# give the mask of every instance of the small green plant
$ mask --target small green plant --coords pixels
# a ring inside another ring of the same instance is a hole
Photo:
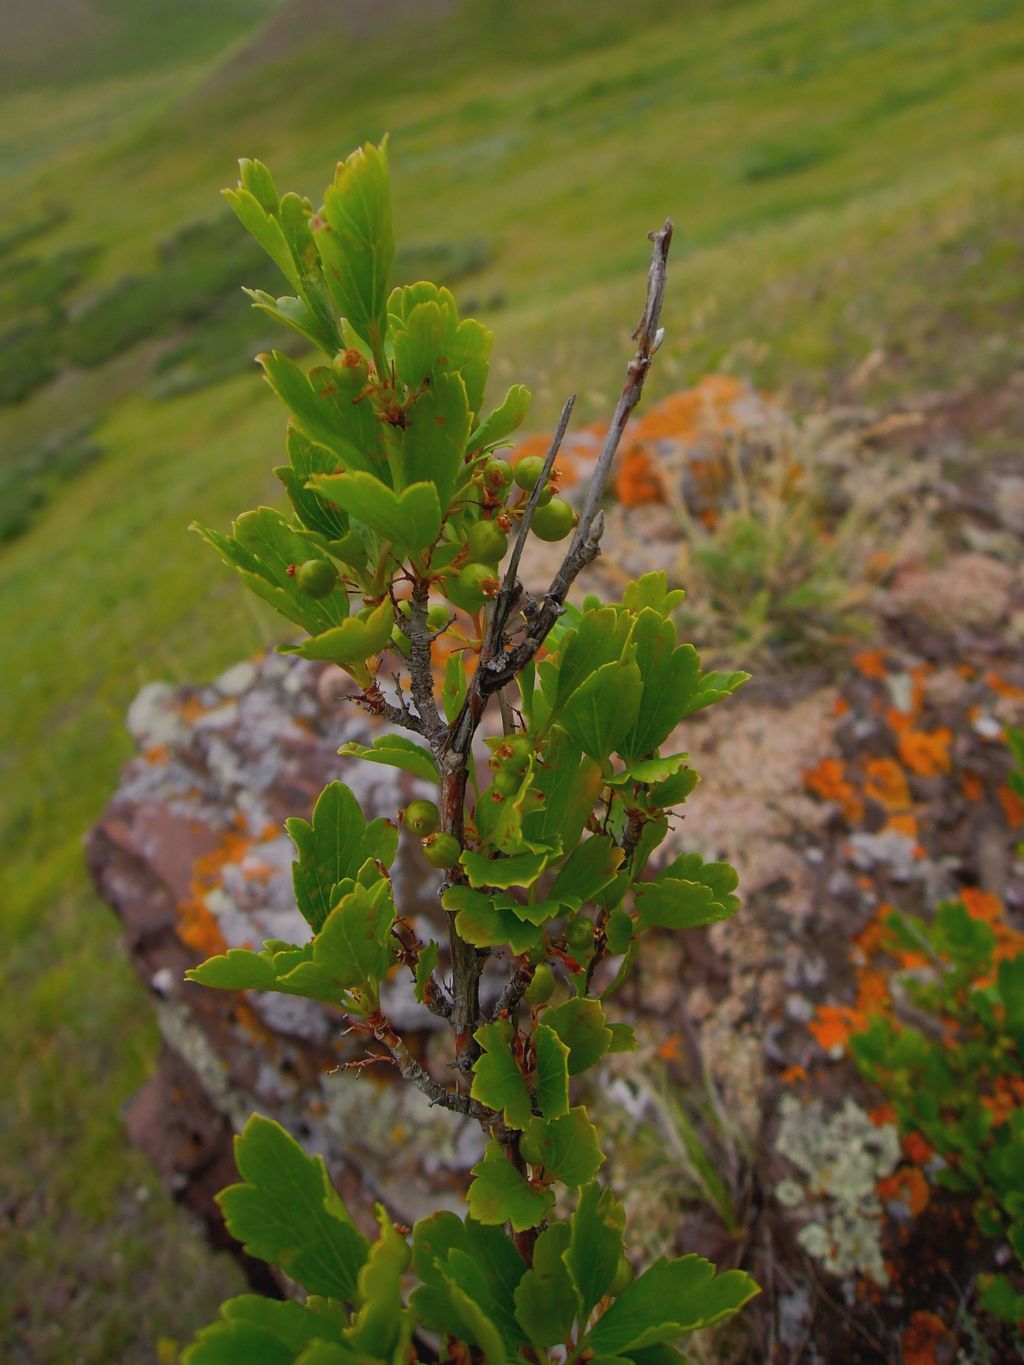
[[[1005,926],[970,913],[964,902],[941,903],[932,922],[895,912],[886,920],[892,951],[912,964],[895,980],[893,1014],[875,1015],[850,1041],[853,1056],[863,1075],[882,1089],[895,1110],[901,1134],[919,1133],[944,1162],[935,1179],[949,1189],[973,1195],[975,1219],[984,1235],[1008,1240],[1024,1270],[1024,948]],[[1008,1324],[1024,1322],[1024,1296],[1005,1273],[986,1278],[981,1285],[981,1305]],[[914,1023],[899,1017],[900,1001]]]
[[[787,451],[781,449],[746,462],[731,458],[731,499],[708,526],[691,514],[679,496],[673,502],[684,533],[676,578],[688,588],[689,598],[679,614],[683,628],[696,633],[701,643],[747,661],[767,662],[774,658],[799,663],[818,660],[866,629],[863,611],[867,597],[860,565],[863,525],[853,512],[838,518],[829,510],[823,470],[799,468]]]
[[[367,145],[341,164],[318,212],[295,194],[280,196],[265,166],[245,160],[230,203],[294,288],[290,298],[253,291],[255,307],[299,332],[327,358],[308,372],[279,351],[260,358],[268,382],[289,409],[288,462],[277,471],[294,509],[290,519],[267,507],[240,516],[229,533],[200,532],[247,584],[309,636],[285,651],[338,666],[353,678],[352,701],[399,730],[340,753],[409,771],[436,787],[436,800],[411,803],[403,822],[441,878],[449,943],[422,942],[394,899],[390,875],[400,831],[389,819],[366,822],[350,789],[333,781],[319,797],[310,821],[291,819],[296,900],[313,936],[304,944],[269,941],[261,952],[233,949],[188,973],[205,986],[301,994],[335,1008],[435,1104],[479,1121],[487,1142],[468,1189],[468,1217],[441,1211],[405,1231],[378,1207],[379,1237],[371,1243],[357,1230],[323,1168],[275,1123],[254,1116],[236,1143],[240,1182],[219,1196],[228,1227],[253,1255],[277,1264],[309,1294],[303,1303],[233,1298],[184,1356],[189,1365],[265,1360],[317,1365],[424,1358],[468,1362],[471,1347],[489,1362],[597,1359],[661,1363],[683,1358],[669,1343],[735,1312],[757,1289],[742,1271],[720,1274],[702,1257],[661,1258],[637,1276],[625,1254],[623,1208],[595,1179],[603,1159],[597,1131],[571,1084],[610,1052],[632,1050],[633,1030],[607,1012],[646,931],[709,924],[735,912],[735,872],[690,853],[644,875],[677,807],[698,783],[683,754],[660,752],[683,718],[729,695],[747,675],[702,672],[695,648],[678,642],[671,616],[681,597],[656,573],[629,584],[621,603],[566,605],[570,585],[599,552],[600,502],[619,440],[661,336],[658,323],[671,225],[656,233],[647,302],[613,427],[576,525],[550,500],[568,551],[543,596],[529,595],[517,578],[571,407],[570,401],[531,492],[494,453],[524,418],[530,394],[518,384],[485,416],[490,333],[459,315],[450,292],[423,282],[388,290],[394,247],[385,149]],[[439,1080],[417,1062],[381,1007],[381,982],[405,968],[417,999],[451,1027],[453,1082]],[[480,974],[497,953],[507,967],[496,1006],[481,1008]],[[491,704],[502,723],[478,772],[472,743]],[[442,678],[434,672],[437,642],[449,648]],[[498,567],[507,536],[515,539],[505,569]]]

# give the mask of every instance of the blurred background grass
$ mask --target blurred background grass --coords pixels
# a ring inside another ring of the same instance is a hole
[[[317,197],[339,155],[390,130],[402,275],[443,277],[496,331],[495,388],[522,379],[535,389],[534,427],[549,421],[567,392],[578,389],[583,419],[605,414],[620,378],[647,268],[646,232],[672,214],[677,232],[656,392],[678,388],[712,368],[742,375],[802,406],[821,400],[889,401],[928,391],[997,387],[1024,363],[1024,13],[1014,1],[734,0],[712,6],[656,0],[428,0],[11,0],[0,23],[0,678],[3,978],[0,1000],[0,1198],[6,1223],[0,1281],[0,1357],[18,1361],[150,1361],[157,1337],[184,1339],[238,1281],[233,1267],[207,1253],[121,1136],[120,1108],[150,1066],[157,1042],[145,996],[119,951],[114,920],[89,889],[80,847],[130,752],[122,715],[141,682],[204,678],[275,638],[275,626],[185,535],[191,517],[215,525],[277,491],[271,476],[284,424],[249,357],[275,338],[237,289],[273,279],[217,198],[241,154],[266,160],[281,186]]]

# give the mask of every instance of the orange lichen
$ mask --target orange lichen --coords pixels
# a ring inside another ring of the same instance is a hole
[[[178,934],[183,943],[204,957],[225,952],[228,946],[216,918],[207,907],[206,900],[208,893],[222,884],[224,866],[228,863],[241,863],[253,841],[237,832],[229,832],[215,848],[195,861],[192,871],[189,896],[178,906],[179,923]]]
[[[615,480],[615,495],[623,507],[632,507],[665,501],[664,489],[653,462],[645,450],[636,444],[627,449],[620,458],[618,471]]]
[[[166,765],[169,761],[170,757],[169,748],[165,745],[156,745],[144,751],[144,755],[145,760],[152,764],[160,766]]]
[[[981,888],[969,887],[962,891],[959,898],[970,916],[975,919],[982,920],[988,923],[993,924],[1001,918],[1003,913],[1003,906],[999,897],[993,893],[985,891]]]
[[[863,676],[872,679],[883,679],[887,672],[884,652],[878,649],[858,651],[853,657],[853,664]]]
[[[1024,699],[1024,689],[1011,683],[1003,678],[994,669],[985,673],[984,680],[989,689],[1006,698],[1016,700]]]
[[[863,802],[850,781],[845,777],[845,764],[839,758],[825,758],[814,768],[804,772],[804,783],[807,788],[824,800],[837,803],[849,824],[858,823],[863,816]]]
[[[984,792],[984,785],[981,779],[977,774],[970,772],[962,772],[960,779],[960,785],[961,793],[966,800],[973,802],[980,800]]]
[[[919,1310],[912,1313],[910,1323],[901,1336],[900,1346],[903,1365],[938,1365],[937,1347],[944,1342],[953,1340],[950,1333],[940,1318],[935,1314],[925,1310]]]
[[[927,1207],[930,1197],[930,1189],[924,1174],[915,1166],[900,1168],[890,1176],[878,1181],[876,1187],[879,1196],[884,1202],[894,1201],[904,1203],[911,1216],[917,1216]]]
[[[942,727],[930,732],[901,727],[897,735],[897,747],[901,758],[906,767],[919,776],[935,776],[950,771],[952,762],[949,750],[953,738],[951,730]]]
[[[906,1158],[916,1165],[924,1165],[934,1155],[934,1149],[921,1134],[915,1131],[911,1131],[901,1137],[901,1145]]]
[[[806,1080],[808,1075],[806,1068],[802,1065],[798,1063],[789,1066],[783,1070],[780,1076],[781,1082],[786,1085],[793,1085]]]
[[[195,696],[189,696],[179,703],[178,708],[181,717],[188,725],[192,725],[208,712],[208,708]]]
[[[818,1009],[814,1018],[808,1026],[811,1033],[822,1048],[827,1051],[845,1045],[851,1033],[863,1027],[865,1021],[858,1011],[846,1006],[822,1004]]]
[[[678,1034],[669,1034],[658,1047],[658,1055],[661,1060],[666,1062],[683,1060],[682,1037]]]
[[[1005,818],[1011,829],[1018,829],[1024,822],[1024,800],[1007,785],[1003,784],[997,788],[997,794],[1003,809]]]
[[[897,1122],[897,1115],[893,1106],[887,1102],[877,1106],[869,1111],[868,1116],[873,1124],[879,1126]]]
[[[905,812],[913,804],[905,772],[899,763],[889,758],[871,759],[865,766],[864,796],[880,803],[888,812]]]

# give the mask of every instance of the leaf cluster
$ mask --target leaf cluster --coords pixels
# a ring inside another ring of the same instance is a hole
[[[895,948],[918,955],[925,965],[903,973],[902,983],[917,1023],[882,1015],[873,1016],[865,1030],[850,1037],[851,1052],[864,1076],[882,1089],[895,1110],[902,1133],[919,1132],[943,1160],[935,1179],[948,1189],[973,1195],[975,1218],[983,1234],[1008,1240],[1024,1270],[1024,1007],[1024,953],[1004,956],[992,924],[971,915],[962,902],[943,902],[931,922],[894,912],[886,922]],[[1006,1322],[1024,1319],[1024,1297],[1005,1275],[996,1275],[982,1287],[982,1304]]]
[[[570,1358],[668,1363],[684,1359],[670,1343],[735,1311],[757,1291],[747,1275],[735,1270],[717,1276],[711,1263],[695,1255],[659,1260],[634,1279],[623,1257],[623,1209],[593,1181],[583,1186],[571,1217],[540,1234],[530,1267],[503,1228],[441,1211],[418,1222],[410,1233],[397,1229],[381,1206],[377,1206],[378,1236],[372,1243],[361,1234],[330,1183],[321,1158],[309,1157],[278,1123],[254,1116],[235,1142],[240,1181],[218,1196],[228,1228],[251,1255],[282,1267],[305,1292],[305,1300],[280,1302],[246,1294],[224,1303],[219,1320],[202,1330],[183,1358],[185,1365],[232,1365],[253,1359],[279,1365],[368,1365],[424,1359],[421,1328],[447,1342],[446,1359],[466,1359],[458,1348],[473,1347],[488,1365],[524,1358],[547,1360],[547,1347],[564,1345]]]

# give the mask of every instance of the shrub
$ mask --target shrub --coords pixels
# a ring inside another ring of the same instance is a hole
[[[547,1361],[550,1348],[579,1357],[662,1363],[682,1359],[669,1343],[736,1311],[757,1289],[741,1270],[719,1273],[698,1255],[660,1259],[636,1277],[624,1249],[624,1211],[596,1178],[603,1159],[597,1132],[571,1085],[608,1053],[634,1048],[633,1030],[608,1012],[646,930],[711,924],[737,908],[733,869],[686,853],[649,876],[648,863],[698,779],[682,753],[661,753],[681,719],[735,691],[746,674],[702,672],[695,649],[677,641],[672,615],[680,596],[656,573],[629,584],[621,602],[565,604],[576,575],[599,553],[599,502],[623,427],[640,394],[655,347],[671,224],[656,235],[647,304],[611,434],[562,563],[543,597],[526,594],[517,577],[572,403],[568,404],[533,492],[520,488],[495,452],[524,418],[530,394],[518,384],[484,416],[490,335],[478,322],[460,319],[451,293],[428,282],[387,290],[394,252],[385,150],[368,145],[340,165],[321,209],[277,190],[265,166],[244,160],[232,206],[296,291],[288,298],[253,292],[255,306],[302,334],[326,359],[308,372],[278,351],[260,358],[267,381],[289,409],[288,462],[277,471],[292,504],[291,520],[268,507],[241,515],[228,534],[198,529],[220,556],[308,638],[283,650],[343,668],[353,680],[352,701],[394,727],[368,747],[347,743],[342,754],[411,771],[436,787],[436,802],[405,813],[440,881],[449,943],[423,942],[395,902],[389,874],[400,832],[392,820],[365,821],[353,793],[339,781],[322,791],[309,821],[292,819],[295,894],[312,939],[217,955],[188,974],[209,987],[279,991],[323,1001],[435,1104],[478,1120],[487,1143],[471,1177],[466,1219],[442,1211],[402,1230],[378,1206],[379,1237],[367,1241],[330,1185],[325,1168],[273,1122],[254,1116],[236,1143],[240,1181],[219,1196],[228,1227],[251,1254],[276,1264],[309,1293],[303,1303],[234,1298],[185,1355],[190,1365],[261,1359],[316,1365],[425,1358]],[[417,1000],[450,1026],[454,1082],[438,1080],[416,1060],[381,1005],[381,982],[405,968]],[[506,569],[468,558],[497,544],[477,529],[488,521],[515,538]],[[503,721],[479,773],[472,745],[490,706]],[[480,976],[489,961],[506,966],[496,1007],[481,1007]],[[433,644],[449,645],[441,685],[434,672]]]
[[[962,901],[941,903],[932,922],[893,912],[887,920],[889,950],[908,964],[897,980],[890,1011],[873,1016],[865,1030],[850,1036],[851,1053],[864,1076],[882,1089],[895,1111],[902,1136],[922,1139],[942,1160],[935,1180],[948,1189],[973,1195],[976,1222],[984,1235],[1008,1240],[1024,1270],[1024,944],[999,918],[997,898],[973,891],[969,906]],[[998,1274],[983,1281],[980,1300],[987,1310],[1007,1323],[1024,1321],[1024,1296],[1006,1274]]]

